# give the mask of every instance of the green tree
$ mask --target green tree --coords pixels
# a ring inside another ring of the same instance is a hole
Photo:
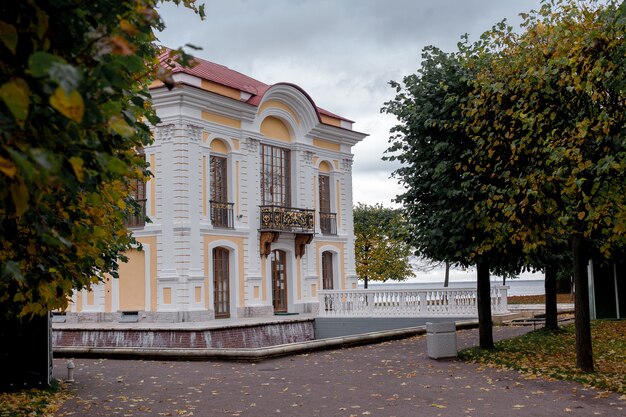
[[[396,210],[377,204],[372,206],[359,204],[353,209],[354,223],[356,268],[357,274],[364,282],[364,287],[368,289],[368,282],[372,280],[385,282],[389,280],[403,281],[414,275],[409,260],[412,253],[411,247],[406,243],[406,225],[400,213]]]
[[[475,70],[465,64],[466,56],[472,48],[463,42],[457,53],[446,53],[432,46],[424,49],[421,66],[417,73],[404,77],[402,84],[395,82],[390,83],[397,93],[394,99],[386,103],[381,111],[395,115],[399,122],[391,131],[390,146],[384,159],[400,161],[401,165],[394,173],[406,190],[395,199],[402,204],[402,212],[408,223],[408,241],[416,250],[417,254],[431,260],[464,266],[477,265],[477,281],[480,346],[484,348],[493,348],[490,284],[490,269],[499,272],[516,272],[516,258],[510,245],[488,247],[482,243],[487,238],[473,202],[481,199],[480,188],[470,184],[464,176],[473,144],[467,133],[461,105],[469,97]],[[486,179],[481,177],[471,177],[476,181]]]
[[[626,123],[626,62],[624,6],[587,1],[545,1],[540,10],[524,16],[523,31],[519,34],[502,25],[485,35],[487,55],[491,57],[487,65],[481,64],[476,79],[476,89],[467,107],[474,154],[468,164],[470,175],[489,175],[491,180],[480,185],[487,198],[476,200],[476,209],[481,215],[481,225],[494,239],[482,242],[484,247],[511,242],[519,243],[530,258],[565,241],[571,249],[576,291],[576,340],[577,366],[584,371],[593,371],[593,361],[589,315],[587,264],[593,252],[608,258],[622,249],[626,242],[626,142],[624,138]]]
[[[167,72],[159,66],[155,31],[164,28],[156,9],[157,0],[105,0],[87,3],[76,0],[43,1],[23,0],[1,2],[0,10],[0,201],[0,317],[43,315],[49,310],[66,307],[70,296],[75,289],[88,288],[108,274],[116,276],[118,260],[124,260],[122,253],[136,243],[123,224],[129,214],[140,214],[139,208],[128,195],[133,181],[143,181],[149,173],[144,160],[136,151],[151,142],[149,125],[159,122],[150,105],[148,83],[155,78],[167,79]],[[172,0],[191,8],[202,15],[202,8],[196,8],[193,0]]]

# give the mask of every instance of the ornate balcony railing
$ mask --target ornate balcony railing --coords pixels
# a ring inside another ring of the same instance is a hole
[[[319,316],[328,317],[438,317],[473,318],[478,316],[477,305],[477,290],[473,288],[457,288],[451,289],[438,289],[390,290],[326,290],[318,291],[319,303]],[[491,286],[491,306],[492,314],[499,314],[508,312],[507,294],[508,286]]]
[[[315,214],[314,210],[268,205],[260,206],[260,231],[274,231],[279,232],[284,231],[298,233],[309,233],[313,234],[315,231]]]
[[[320,229],[323,235],[337,235],[337,214],[329,212],[323,212],[319,211],[320,219]]]
[[[210,208],[211,222],[213,227],[220,228],[234,228],[234,218],[233,211],[234,203],[210,201]]]
[[[140,212],[138,215],[134,214],[128,216],[125,220],[125,226],[129,228],[134,228],[141,227],[145,226],[146,218],[146,199],[141,199],[139,200],[135,200],[135,202],[140,208]]]

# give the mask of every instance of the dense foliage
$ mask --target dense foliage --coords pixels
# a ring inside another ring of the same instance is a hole
[[[135,243],[123,223],[128,214],[141,214],[129,195],[133,181],[144,181],[148,173],[145,161],[137,151],[151,142],[149,124],[156,124],[157,118],[151,107],[147,85],[151,79],[166,77],[166,72],[159,68],[155,32],[164,26],[155,9],[157,0],[106,0],[86,3],[76,0],[41,1],[4,1],[0,5],[0,230],[0,314],[26,316],[66,307],[73,289],[80,289],[102,280],[106,273],[115,276],[121,254]],[[174,0],[202,13],[190,0]]]
[[[593,370],[589,321],[587,261],[595,255],[607,258],[622,251],[626,241],[626,94],[626,72],[625,15],[613,2],[603,6],[596,1],[545,2],[540,10],[524,16],[523,32],[519,34],[501,24],[486,34],[483,55],[491,57],[485,62],[479,62],[474,91],[465,108],[468,128],[475,145],[467,169],[467,177],[488,176],[490,181],[483,181],[480,186],[487,198],[474,202],[481,221],[480,227],[489,232],[491,239],[481,242],[485,248],[514,242],[520,244],[529,259],[542,257],[566,246],[570,248],[574,266],[579,365],[584,370]]]
[[[407,228],[399,211],[377,204],[372,206],[360,204],[353,209],[354,223],[356,268],[358,277],[363,280],[366,289],[370,280],[385,282],[389,280],[403,281],[414,275],[409,260],[413,250],[406,242]]]
[[[393,128],[386,159],[399,161],[403,165],[393,173],[406,190],[395,199],[402,204],[403,216],[407,219],[408,229],[407,240],[422,257],[464,266],[477,265],[479,316],[481,324],[481,347],[492,347],[489,270],[493,269],[505,274],[518,269],[518,257],[511,255],[516,249],[513,245],[487,246],[482,243],[488,238],[480,213],[475,210],[473,202],[485,199],[480,184],[486,178],[478,176],[464,177],[474,145],[467,131],[462,107],[471,93],[475,70],[468,65],[466,55],[471,48],[463,43],[461,48],[458,53],[446,53],[434,47],[425,48],[421,65],[417,73],[404,77],[402,84],[391,82],[397,93],[394,99],[386,103],[382,111],[395,115],[400,123]]]
[[[481,285],[490,270],[514,271],[520,267],[547,270],[549,299],[554,300],[557,271],[571,269],[564,265],[571,261],[576,289],[577,366],[589,372],[593,367],[589,322],[587,263],[591,257],[609,259],[623,255],[626,244],[626,122],[625,7],[612,2],[561,0],[545,1],[540,10],[523,15],[523,23],[517,32],[501,22],[474,44],[460,43],[458,53],[444,53],[432,47],[426,48],[419,73],[405,77],[402,84],[391,82],[398,94],[382,110],[395,115],[401,123],[392,129],[388,159],[398,159],[403,165],[395,173],[407,190],[397,198],[411,228],[408,241],[427,258],[463,264],[477,263],[480,301]]]

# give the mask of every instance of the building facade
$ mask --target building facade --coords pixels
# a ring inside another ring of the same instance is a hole
[[[308,94],[296,85],[285,83],[268,85],[214,63],[200,60],[194,68],[175,67],[173,76],[177,86],[170,90],[158,82],[151,86],[153,104],[162,122],[154,128],[154,143],[143,150],[154,177],[137,188],[137,199],[143,203],[150,222],[130,218],[129,225],[142,247],[127,253],[130,262],[120,264],[119,279],[109,279],[92,290],[76,294],[70,309],[81,320],[203,321],[224,318],[252,317],[317,311],[317,290],[356,288],[352,210],[351,148],[366,136],[353,130],[351,121],[317,107]]]

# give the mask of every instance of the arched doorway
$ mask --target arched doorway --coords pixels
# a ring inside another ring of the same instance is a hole
[[[230,317],[230,289],[229,280],[230,282],[229,259],[230,253],[228,249],[220,247],[213,249],[213,277],[214,299],[214,306],[215,318],[217,319]]]
[[[331,290],[334,288],[333,265],[333,256],[332,252],[328,251],[324,251],[322,254],[322,284],[323,284],[322,288],[325,290]]]
[[[286,252],[281,250],[273,250],[270,256],[271,262],[272,284],[272,299],[274,311],[276,313],[287,312],[288,308],[287,293],[286,255]]]

